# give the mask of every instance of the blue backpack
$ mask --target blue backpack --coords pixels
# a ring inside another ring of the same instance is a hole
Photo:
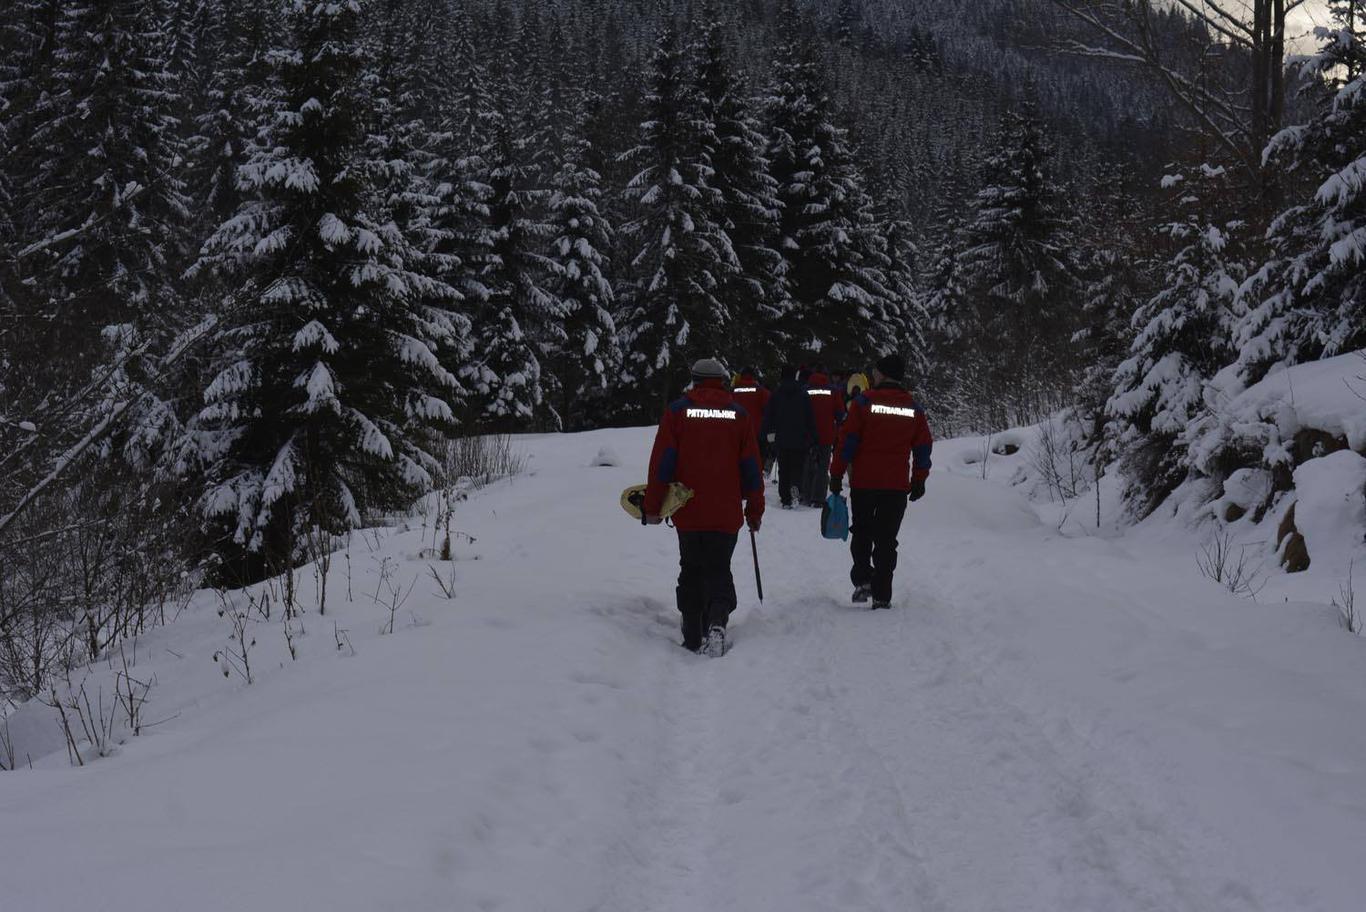
[[[821,518],[821,533],[824,538],[834,540],[847,540],[849,529],[849,514],[846,500],[842,495],[831,493],[827,499],[822,509]]]

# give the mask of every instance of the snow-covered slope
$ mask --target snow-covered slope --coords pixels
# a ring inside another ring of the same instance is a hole
[[[907,511],[895,611],[873,613],[848,607],[846,549],[818,537],[816,513],[771,511],[759,539],[767,603],[756,601],[745,546],[735,560],[741,598],[731,655],[712,661],[679,650],[671,595],[677,555],[671,531],[634,525],[616,506],[620,489],[642,476],[648,430],[519,439],[531,458],[529,474],[485,489],[457,508],[454,525],[477,540],[458,545],[450,600],[429,573],[430,530],[385,529],[333,559],[328,615],[305,614],[298,662],[288,660],[279,619],[255,625],[254,685],[221,677],[211,652],[227,644],[228,628],[209,596],[139,645],[137,674],[158,679],[145,718],[174,717],[85,768],[69,768],[48,710],[32,706],[10,720],[16,743],[57,752],[0,779],[0,908],[34,910],[500,910],[504,912],[1059,910],[1346,910],[1360,908],[1359,852],[1366,835],[1366,640],[1344,634],[1328,606],[1235,598],[1197,573],[1189,535],[1170,525],[1103,537],[1039,509],[1007,484],[1025,455],[990,456],[984,481],[974,440],[941,444],[927,497]],[[410,595],[391,634],[374,597],[383,571]],[[618,455],[619,467],[591,465],[604,446]]]

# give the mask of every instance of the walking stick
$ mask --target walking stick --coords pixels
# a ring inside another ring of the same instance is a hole
[[[757,590],[759,601],[762,603],[764,599],[760,569],[757,554],[757,546],[755,532],[751,529],[750,534]]]

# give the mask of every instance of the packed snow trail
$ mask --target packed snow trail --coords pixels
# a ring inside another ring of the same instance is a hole
[[[817,512],[769,510],[759,542],[767,602],[756,602],[746,542],[734,560],[740,602],[729,656],[712,660],[680,650],[672,592],[678,548],[672,531],[635,525],[616,506],[620,490],[643,475],[648,430],[520,439],[532,457],[529,474],[488,488],[457,509],[456,526],[477,538],[456,564],[456,599],[442,600],[420,576],[404,630],[372,637],[378,616],[350,617],[357,655],[284,665],[248,689],[220,681],[220,693],[115,756],[75,771],[55,765],[0,778],[0,908],[430,910],[533,912],[839,912],[1347,910],[1359,908],[1358,853],[1366,835],[1366,653],[1323,613],[1234,599],[1200,577],[1177,542],[1059,535],[1013,489],[966,476],[952,443],[940,448],[926,498],[908,509],[892,612],[850,607],[847,547],[819,538]],[[418,574],[419,532],[394,534],[356,561],[396,557]],[[589,465],[602,446],[616,451],[619,467]],[[329,625],[313,617],[311,637],[333,640]]]

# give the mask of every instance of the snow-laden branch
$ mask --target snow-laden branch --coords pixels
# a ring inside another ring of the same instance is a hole
[[[93,213],[80,225],[57,233],[27,246],[18,251],[14,256],[14,260],[20,260],[56,245],[81,235],[109,217],[113,212],[107,212],[97,217]],[[145,187],[139,186],[134,188],[120,200],[120,206],[134,199],[144,191]]]
[[[0,517],[0,535],[4,532],[39,496],[70,470],[89,449],[114,429],[128,412],[151,394],[145,385],[135,394],[113,405],[104,416],[75,443],[64,451],[47,474],[24,494],[10,512]],[[154,382],[165,375],[169,370],[192,346],[206,337],[217,321],[209,317],[176,340],[161,361],[156,372],[149,378],[149,382]]]

